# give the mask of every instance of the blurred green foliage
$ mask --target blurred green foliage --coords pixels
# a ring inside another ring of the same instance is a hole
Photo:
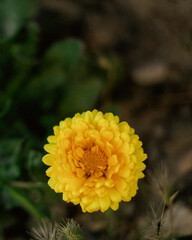
[[[1,213],[0,222],[0,234],[3,235],[3,229],[8,227],[18,221],[18,217],[11,212],[16,207],[21,208],[29,214],[37,218],[50,216],[48,201],[46,197],[50,190],[46,183],[47,181],[45,174],[46,167],[42,164],[43,146],[47,135],[52,134],[52,127],[66,117],[71,116],[77,112],[80,112],[94,108],[102,96],[107,96],[116,83],[120,69],[119,63],[113,59],[104,59],[106,67],[99,64],[98,57],[86,53],[84,44],[80,40],[70,39],[53,43],[45,52],[41,51],[40,44],[41,28],[35,20],[38,8],[37,1],[31,0],[1,0],[0,3],[0,209]]]

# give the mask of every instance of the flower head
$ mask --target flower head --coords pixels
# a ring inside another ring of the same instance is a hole
[[[138,179],[144,177],[142,171],[146,168],[143,162],[148,156],[143,152],[142,143],[127,122],[119,122],[119,118],[111,113],[104,114],[94,109],[92,112],[88,111],[81,114],[77,113],[73,118],[67,118],[59,123],[59,126],[54,126],[54,135],[48,137],[48,143],[44,147],[48,154],[43,157],[43,161],[46,165],[50,166],[46,172],[50,178],[48,182],[49,186],[57,192],[63,194],[63,200],[67,202],[71,202],[75,204],[79,204],[84,212],[92,212],[100,210],[104,212],[110,207],[114,210],[118,209],[120,201],[130,201],[133,196],[135,196],[138,188]]]

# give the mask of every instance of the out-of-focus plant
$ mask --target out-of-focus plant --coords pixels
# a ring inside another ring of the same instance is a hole
[[[0,3],[0,205],[1,209],[0,224],[0,233],[2,236],[4,229],[16,222],[17,216],[10,212],[16,207],[22,208],[31,215],[38,218],[49,216],[45,192],[49,192],[48,187],[44,184],[47,180],[44,174],[45,170],[41,160],[43,152],[42,146],[45,142],[45,138],[50,132],[51,127],[61,119],[92,108],[98,103],[100,97],[111,89],[117,83],[118,75],[114,70],[116,68],[119,74],[119,63],[106,58],[105,62],[114,63],[114,67],[106,68],[102,66],[97,56],[93,56],[86,54],[84,45],[80,40],[70,39],[54,43],[46,49],[42,51],[40,45],[40,40],[43,44],[46,40],[40,38],[41,29],[36,19],[38,7],[37,1],[25,0],[1,0]]]
[[[32,228],[32,230],[30,234],[31,235],[33,240],[46,240],[44,239],[51,240],[84,240],[84,234],[78,223],[76,223],[73,219],[69,219],[60,223],[57,223],[53,224],[46,219],[45,221],[44,219],[41,225],[40,223],[38,228]]]

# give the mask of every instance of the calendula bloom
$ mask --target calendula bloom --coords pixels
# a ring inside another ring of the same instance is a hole
[[[46,173],[50,178],[48,182],[49,186],[58,193],[63,193],[63,200],[67,202],[71,202],[75,204],[79,204],[84,212],[92,212],[100,210],[104,212],[110,207],[114,210],[118,209],[120,201],[130,201],[133,196],[135,196],[138,188],[138,179],[145,177],[143,172],[145,165],[143,162],[147,157],[142,148],[142,143],[139,139],[138,135],[134,134],[134,129],[129,126],[127,122],[119,122],[119,117],[109,113],[104,114],[96,110],[84,112],[81,114],[77,113],[73,118],[67,118],[59,123],[59,126],[54,126],[54,135],[48,137],[49,144],[44,145],[44,149],[49,153],[43,157],[43,161],[46,165],[50,166]]]

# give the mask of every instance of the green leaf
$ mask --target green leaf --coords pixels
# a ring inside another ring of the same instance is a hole
[[[0,169],[0,179],[5,180],[5,181],[15,179],[19,177],[20,175],[20,168],[15,164],[5,164],[1,166]]]
[[[90,109],[92,109],[97,101],[101,92],[102,88],[103,85],[101,81],[97,79],[89,79],[89,81],[85,81],[81,83],[77,83],[69,86],[66,97],[63,101],[60,106],[60,111],[61,113],[65,113],[66,117],[72,115],[77,112],[81,112]]]
[[[47,52],[45,56],[45,62],[46,62],[50,65],[55,65],[59,66],[64,69],[63,70],[68,72],[75,68],[79,60],[82,58],[83,54],[84,47],[82,43],[82,42],[72,39],[66,41],[57,43],[52,46]]]
[[[40,218],[45,217],[45,213],[40,209],[39,209],[37,205],[36,205],[31,201],[28,198],[23,192],[18,190],[18,189],[8,186],[5,186],[4,189],[5,192],[8,196],[10,198],[15,202],[15,204],[26,210],[27,212],[36,218]]]
[[[37,23],[32,22],[28,24],[27,23],[25,35],[24,33],[23,36],[23,40],[18,42],[13,42],[10,49],[11,51],[11,53],[18,65],[27,65],[31,64],[36,61],[34,59],[37,48],[38,39],[39,27]]]
[[[23,95],[24,99],[29,99],[29,98],[33,99],[34,97],[34,92],[37,99],[37,97],[43,98],[46,97],[46,100],[47,104],[43,103],[46,105],[47,105],[51,104],[49,100],[56,96],[51,96],[53,95],[53,91],[56,90],[63,88],[66,81],[65,75],[63,73],[57,66],[52,66],[54,67],[44,69],[41,73],[32,79],[31,80],[24,94]]]
[[[34,14],[34,12],[36,4],[36,0],[1,0],[0,3],[0,32],[2,36],[8,37],[12,37],[26,24],[26,20]]]
[[[12,139],[1,140],[0,143],[0,156],[1,160],[0,164],[12,163],[16,163],[18,159],[18,154],[21,149],[21,146],[23,142],[23,139],[16,139],[12,138]]]
[[[37,151],[31,150],[29,153],[27,160],[26,167],[28,171],[31,178],[31,179],[36,180],[44,180],[45,176],[45,171],[44,167],[45,167],[43,163],[42,162],[42,153]]]
[[[5,100],[1,94],[0,97],[0,110],[1,108],[0,113],[0,118],[4,117],[10,109],[11,105],[12,102],[10,98],[6,99]]]
[[[0,179],[4,181],[7,181],[12,180],[18,178],[20,175],[20,167],[18,166],[19,156],[21,149],[21,145],[22,147],[23,140],[19,139],[9,139],[0,142],[0,160],[1,158],[0,165]]]

